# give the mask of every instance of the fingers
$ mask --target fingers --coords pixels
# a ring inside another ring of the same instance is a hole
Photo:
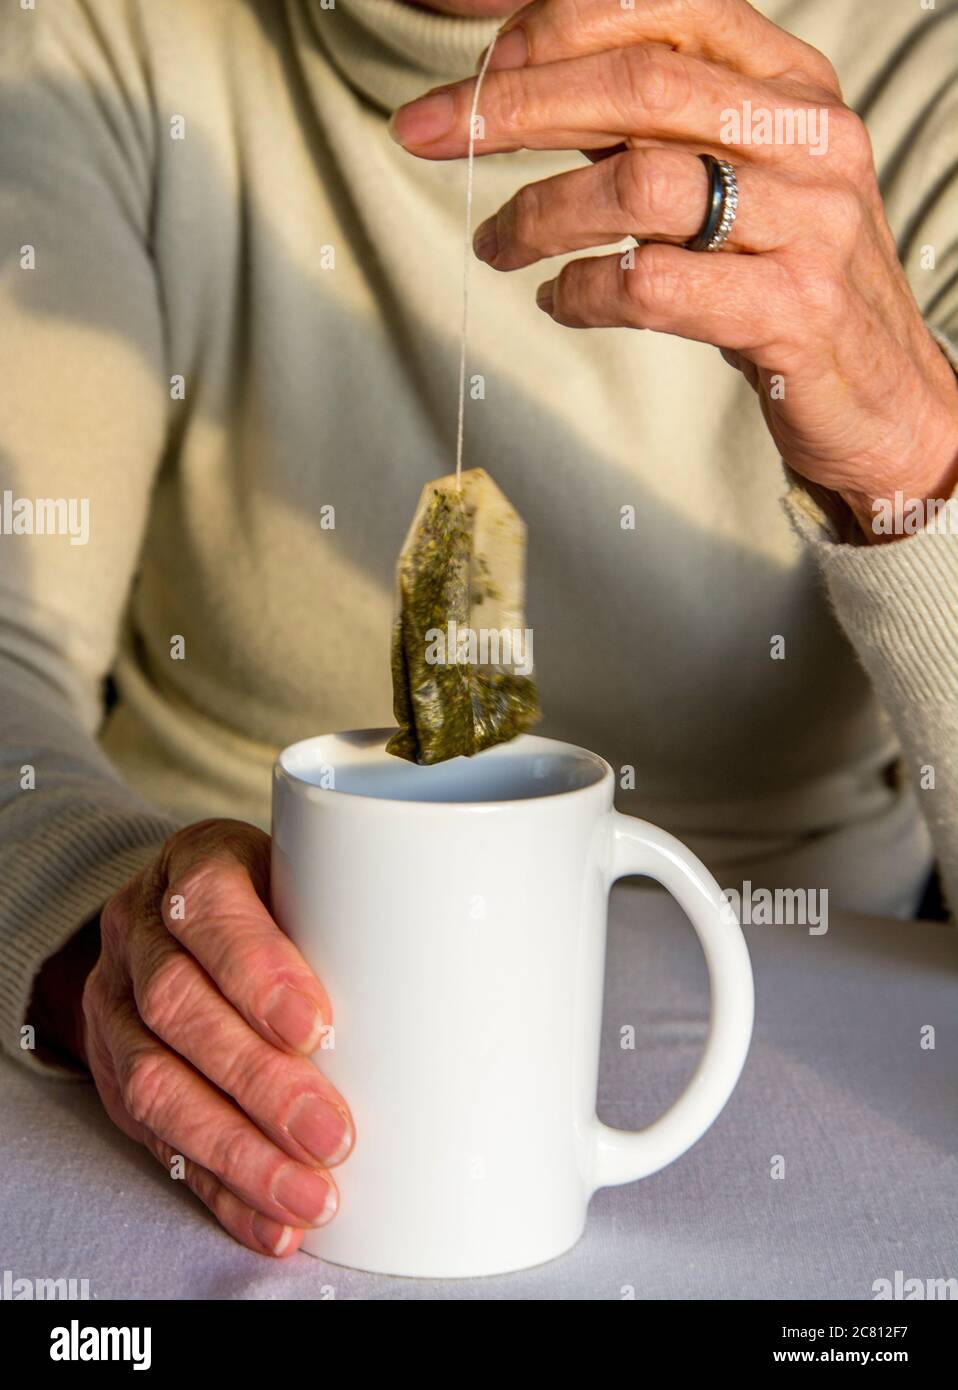
[[[567,264],[556,278],[539,289],[538,304],[559,323],[569,327],[628,327],[649,329],[748,353],[755,361],[763,358],[765,345],[774,339],[773,305],[782,300],[781,269],[773,258],[695,253],[669,245],[650,243],[636,249],[632,269],[621,255],[577,259]]]
[[[149,1030],[190,1063],[221,1091],[231,1096],[262,1132],[298,1161],[332,1166],[344,1160],[353,1145],[354,1129],[346,1102],[308,1059],[282,1052],[251,1029],[193,958],[178,945],[159,922],[152,932],[140,931],[130,953],[130,973],[139,1014]]]
[[[539,65],[638,43],[666,45],[683,54],[733,69],[750,78],[774,78],[789,72],[800,73],[837,95],[840,89],[832,65],[822,54],[765,18],[745,0],[713,0],[709,3],[690,4],[687,0],[644,0],[630,8],[604,0],[537,0],[514,15],[503,28],[490,61],[490,70]]]
[[[268,914],[270,841],[260,831],[238,822],[214,821],[190,827],[171,838],[158,860],[111,900],[101,915],[102,953],[83,994],[86,1050],[102,1101],[116,1124],[168,1165],[182,1158],[182,1177],[230,1233],[252,1249],[283,1256],[297,1248],[303,1228],[322,1226],[336,1214],[339,1193],[325,1168],[347,1156],[354,1136],[346,1103],[312,1063],[292,1049],[314,1048],[331,1015],[322,985]]]
[[[543,65],[487,73],[480,98],[481,132],[475,151],[485,154],[523,149],[600,149],[627,141],[685,141],[717,151],[738,150],[735,140],[747,138],[746,122],[729,120],[729,115],[760,108],[772,123],[794,118],[794,107],[822,99],[808,92],[805,103],[796,88],[750,78],[662,46],[637,45]],[[398,109],[390,121],[391,134],[409,151],[427,159],[455,159],[467,153],[470,112],[475,78],[440,89]],[[808,158],[805,145],[750,143],[749,156],[757,161]]]
[[[115,1077],[123,1113],[137,1127],[169,1145],[171,1150],[207,1170],[247,1206],[281,1226],[316,1227],[326,1224],[335,1214],[339,1198],[331,1177],[323,1170],[296,1162],[263,1135],[250,1120],[183,1061],[149,1033],[139,1019],[132,999],[107,1000],[101,1019],[105,1048]]]
[[[303,1238],[304,1229],[276,1221],[246,1204],[209,1171],[190,1161],[185,1161],[182,1180],[210,1211],[222,1227],[239,1242],[252,1250],[279,1258],[287,1257],[297,1250]],[[165,1169],[169,1173],[177,1156],[169,1146],[149,1133],[143,1141]]]
[[[126,1110],[113,1066],[110,1047],[103,1036],[104,1011],[98,1009],[95,1024],[90,1030],[88,1055],[90,1068],[102,1103],[112,1122],[133,1140],[149,1149],[172,1178],[177,1171],[174,1160],[183,1159],[182,1179],[207,1207],[228,1233],[254,1251],[279,1257],[294,1253],[302,1240],[302,1227],[277,1221],[245,1203],[206,1169],[177,1153],[174,1149],[136,1120]]]
[[[614,242],[629,234],[646,240],[686,242],[698,233],[705,217],[708,197],[708,176],[703,161],[688,151],[648,147],[623,152],[604,161],[525,186],[475,232],[474,245],[477,256],[499,270],[519,269],[542,258]],[[794,224],[796,188],[771,171],[745,165],[738,171],[739,211],[726,246],[729,250],[767,252],[782,245]],[[783,205],[788,209],[788,218],[782,216]]]
[[[327,993],[291,941],[278,929],[263,900],[265,891],[260,843],[224,838],[220,829],[220,839],[208,845],[200,834],[195,840],[175,841],[166,866],[168,889],[163,895],[162,914],[166,928],[202,966],[225,996],[254,1029],[270,1043],[307,1054],[314,1053],[333,1019]],[[253,837],[262,834],[247,826]]]

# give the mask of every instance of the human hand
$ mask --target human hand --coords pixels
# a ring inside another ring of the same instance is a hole
[[[484,126],[477,153],[538,149],[582,149],[594,164],[525,186],[477,231],[476,254],[503,272],[634,234],[642,241],[630,260],[617,254],[573,260],[539,290],[538,303],[557,323],[571,327],[625,326],[650,329],[715,344],[754,387],[779,453],[798,475],[843,497],[872,541],[873,502],[901,491],[909,498],[949,497],[958,481],[958,383],[924,322],[907,282],[885,217],[869,137],[861,120],[845,105],[834,69],[823,55],[770,22],[743,0],[651,0],[628,10],[609,0],[537,0],[510,18],[493,54],[479,102]],[[444,160],[466,154],[473,78],[404,105],[393,117],[393,137],[419,157]],[[701,151],[732,161],[741,191],[738,216],[722,254],[702,254],[683,249],[704,221],[707,182]],[[787,112],[811,112],[822,152],[813,155],[811,143],[746,143],[744,112],[763,112],[787,134]],[[742,117],[737,139],[728,113]]]
[[[239,821],[209,819],[173,834],[155,861],[112,897],[100,913],[101,955],[83,990],[83,1051],[107,1113],[123,1131],[146,1146],[169,1172],[176,1156],[183,1156],[183,1179],[233,1237],[255,1251],[286,1256],[298,1247],[305,1229],[323,1225],[335,1215],[338,1196],[328,1169],[347,1156],[355,1135],[346,1103],[308,1058],[332,1020],[324,989],[268,910],[270,837]]]

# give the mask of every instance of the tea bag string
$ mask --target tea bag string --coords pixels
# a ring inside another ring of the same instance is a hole
[[[466,201],[462,291],[462,312],[460,346],[459,388],[456,457],[456,489],[461,492],[464,427],[466,359],[469,298],[469,273],[471,262],[472,239],[471,228],[474,181],[474,157],[478,103],[482,85],[496,42],[497,34],[486,50],[482,64],[476,80],[470,113],[466,181]]]

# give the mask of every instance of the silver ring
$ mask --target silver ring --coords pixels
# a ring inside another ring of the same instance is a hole
[[[722,189],[719,222],[709,240],[702,249],[708,252],[718,251],[728,240],[737,215],[739,196],[736,173],[733,165],[727,161],[717,159],[715,163],[721,180]]]

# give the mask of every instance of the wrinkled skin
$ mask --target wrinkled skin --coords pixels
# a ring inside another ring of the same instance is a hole
[[[483,87],[479,104],[485,127],[477,154],[536,149],[583,150],[591,164],[523,187],[476,232],[475,251],[496,270],[507,271],[634,234],[643,241],[630,268],[618,253],[572,260],[539,289],[538,304],[560,326],[649,329],[714,344],[753,386],[780,455],[812,488],[827,491],[851,509],[865,539],[876,542],[872,503],[901,491],[909,498],[948,498],[958,482],[958,387],[954,373],[925,325],[906,279],[885,217],[869,137],[861,120],[846,106],[828,58],[776,26],[742,0],[643,0],[630,10],[605,0],[535,0],[503,26]],[[392,116],[393,137],[418,157],[444,160],[465,155],[474,79],[469,78],[411,102]],[[827,149],[813,156],[809,144],[735,144],[722,141],[722,112],[747,103],[770,112],[801,108],[827,113]],[[730,160],[737,169],[741,202],[730,240],[720,253],[697,254],[682,247],[703,225],[707,182],[700,151]]]
[[[185,1159],[184,1180],[236,1240],[262,1253],[287,1256],[297,1248],[305,1231],[333,1218],[338,1198],[330,1169],[347,1155],[354,1139],[347,1105],[308,1058],[332,1020],[325,990],[268,912],[270,840],[261,830],[237,821],[212,819],[174,834],[155,861],[108,901],[100,914],[101,952],[82,996],[82,1052],[110,1118],[172,1172],[175,1155]]]

